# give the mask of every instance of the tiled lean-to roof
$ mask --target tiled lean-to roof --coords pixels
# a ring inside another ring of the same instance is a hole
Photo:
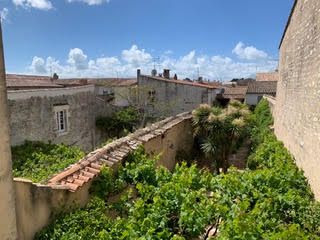
[[[236,86],[234,87],[224,87],[224,93],[222,94],[223,98],[230,99],[244,99],[247,91],[247,86]]]
[[[277,81],[255,81],[248,84],[248,88],[247,93],[252,94],[275,94],[277,89]]]
[[[135,150],[138,146],[147,142],[152,139],[164,134],[174,126],[192,117],[190,113],[183,113],[173,117],[171,117],[156,123],[146,128],[136,131],[136,132],[125,137],[117,140],[105,146],[90,153],[84,158],[53,177],[48,181],[48,185],[57,187],[58,186],[68,189],[73,192],[91,180],[99,174],[103,166],[107,166],[114,169],[121,165],[125,157],[131,152]]]

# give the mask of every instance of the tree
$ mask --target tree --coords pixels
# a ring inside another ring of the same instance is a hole
[[[221,167],[225,173],[229,166],[228,157],[230,153],[235,147],[237,145],[238,141],[245,131],[248,121],[248,117],[250,113],[247,106],[237,101],[231,101],[228,106],[224,109],[217,107],[211,107],[208,105],[202,105],[197,109],[193,111],[193,115],[194,135],[199,138],[202,150],[208,159],[213,159],[213,163],[216,171],[219,175]]]

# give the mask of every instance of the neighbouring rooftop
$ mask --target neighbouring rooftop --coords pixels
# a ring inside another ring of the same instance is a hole
[[[15,74],[7,74],[6,77],[7,86],[9,90],[37,89],[59,88],[80,86],[87,85],[100,85],[110,87],[124,87],[133,86],[137,84],[137,78],[81,78],[59,79],[54,79],[48,76],[25,75]]]
[[[250,94],[276,94],[277,86],[277,81],[253,81],[255,82],[251,82],[248,84],[248,88],[247,93]]]
[[[174,83],[179,84],[192,86],[197,87],[199,87],[211,89],[216,89],[221,87],[221,84],[216,82],[204,82],[206,81],[199,82],[184,80],[178,80],[171,78],[170,79],[162,77],[152,76],[144,75],[140,75],[143,77],[145,77],[160,81],[171,83]]]
[[[246,94],[248,87],[246,86],[226,86],[228,87],[224,87],[224,93],[222,94],[223,98],[228,99],[245,99]]]
[[[256,81],[278,81],[279,79],[279,72],[269,72],[267,73],[257,73],[256,76]]]

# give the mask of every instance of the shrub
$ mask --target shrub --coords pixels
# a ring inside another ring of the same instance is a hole
[[[12,147],[13,167],[13,173],[15,177],[20,177],[27,178],[35,182],[45,182],[51,176],[55,174],[64,169],[70,165],[80,160],[85,155],[83,151],[76,147],[69,147],[65,145],[61,144],[56,145],[51,143],[47,144],[39,142],[34,142],[26,141],[23,145]]]
[[[130,132],[134,130],[134,129],[138,124],[140,120],[140,115],[138,111],[134,108],[133,107],[129,107],[114,113],[111,117],[98,117],[96,120],[96,127],[108,133],[109,137],[118,137],[124,132],[130,131],[128,132]]]

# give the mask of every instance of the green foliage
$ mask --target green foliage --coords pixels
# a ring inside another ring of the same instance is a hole
[[[34,142],[26,141],[23,145],[12,147],[13,167],[13,173],[15,177],[20,177],[27,178],[35,182],[45,182],[51,176],[55,174],[74,163],[80,160],[85,154],[79,148],[75,147],[69,147],[62,144],[57,145],[51,144],[47,144],[39,142]]]
[[[250,113],[247,106],[237,101],[231,101],[225,110],[218,107],[211,107],[208,105],[202,105],[197,109],[193,111],[193,116],[194,134],[200,141],[201,148],[208,158],[214,160],[213,163],[216,170],[219,174],[219,169],[222,168],[225,173],[229,166],[228,157],[231,152],[240,146],[240,143],[244,140],[247,130],[247,126]]]
[[[134,130],[134,129],[138,124],[140,120],[140,115],[138,111],[134,108],[133,107],[129,107],[124,109],[123,109],[114,113],[111,117],[98,117],[96,120],[96,126],[100,129],[107,132],[111,138],[115,136],[119,137],[123,132],[125,132],[129,131],[130,132]]]
[[[201,170],[194,165],[188,166],[184,163],[178,164],[172,173],[162,167],[156,168],[156,159],[150,159],[141,148],[129,156],[127,163],[119,172],[114,181],[116,186],[130,186],[129,190],[124,193],[118,202],[109,206],[102,200],[94,197],[86,208],[77,210],[70,214],[63,215],[37,235],[36,239],[91,239],[95,240],[114,239],[122,239],[126,240],[137,239],[172,239],[179,240],[196,238],[205,232],[208,226],[213,224],[218,227],[218,235],[213,239],[242,239],[291,240],[320,239],[320,204],[315,202],[309,186],[303,174],[295,165],[293,159],[281,142],[277,140],[269,130],[267,136],[261,138],[256,136],[262,134],[258,130],[267,131],[270,122],[267,114],[265,119],[256,120],[260,117],[255,115],[255,129],[252,136],[260,139],[250,157],[251,161],[250,169],[239,171],[233,168],[229,169],[226,174],[215,175],[205,170]],[[116,210],[119,214],[117,218],[110,219],[106,214],[109,210]],[[106,181],[110,181],[110,177],[105,177]],[[107,195],[102,194],[103,199]]]
[[[103,167],[100,172],[99,175],[93,182],[90,189],[90,193],[93,195],[95,195],[103,199],[106,198],[109,193],[113,191],[114,183],[114,179],[113,174],[111,169],[107,167]]]

